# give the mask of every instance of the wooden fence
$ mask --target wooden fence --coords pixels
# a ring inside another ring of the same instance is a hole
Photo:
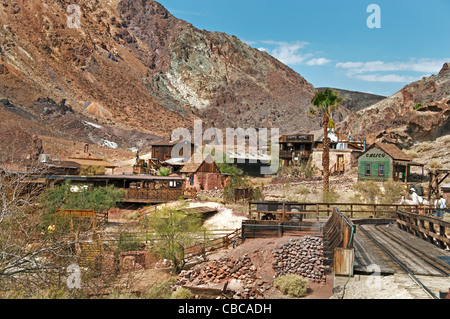
[[[203,238],[199,238],[199,243],[185,249],[185,254],[191,256],[189,257],[197,256],[222,248],[228,249],[230,245],[238,244],[241,234],[241,229],[231,230],[224,229],[220,230],[209,230],[205,233]],[[119,241],[123,242],[138,242],[152,245],[157,239],[152,232],[146,231],[134,231],[112,235],[108,238],[103,237],[102,241],[110,245],[116,245]]]
[[[398,210],[397,215],[397,223],[401,229],[415,235],[416,236],[436,245],[441,248],[446,249],[444,248],[450,249],[450,223],[440,219],[407,212]]]
[[[352,218],[360,217],[365,218],[395,217],[398,210],[413,212],[424,213],[424,207],[420,205],[381,204],[346,203],[316,203],[294,202],[278,202],[263,201],[259,202],[249,202],[249,209],[248,218],[251,220],[258,220],[270,218],[281,221],[291,220],[295,215],[301,219],[306,215],[310,215],[318,220],[320,216],[325,216],[329,217],[335,207],[339,209],[340,213]],[[256,210],[254,207],[256,204]]]
[[[295,221],[282,221],[284,222],[269,220],[247,220],[242,222],[242,239],[243,241],[248,238],[274,238],[286,236],[307,236],[322,237],[322,224],[318,223],[304,222],[300,223]]]
[[[200,256],[205,255],[207,252],[211,252],[223,248],[228,249],[230,245],[234,247],[234,246],[238,244],[241,236],[241,229],[237,229],[230,233],[226,233],[225,236],[219,236],[215,238],[212,238],[200,244],[194,245],[185,249],[185,255],[189,258],[196,256]],[[213,231],[212,233],[223,232],[223,231]],[[209,235],[211,236],[211,231]]]

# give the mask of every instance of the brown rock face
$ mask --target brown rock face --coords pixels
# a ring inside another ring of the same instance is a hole
[[[117,5],[122,18],[127,22],[127,29],[131,32],[150,49],[146,57],[146,64],[152,70],[153,82],[149,87],[161,103],[167,107],[175,105],[181,106],[197,115],[209,124],[220,128],[229,127],[278,127],[288,130],[318,128],[316,119],[307,118],[307,111],[316,90],[304,78],[269,55],[252,48],[233,36],[218,32],[209,32],[197,29],[188,23],[174,17],[158,3],[153,1],[143,1],[123,0]],[[139,50],[134,43],[130,45],[138,55]]]
[[[131,131],[135,137],[144,134],[146,140],[151,140],[154,135],[167,137],[177,127],[191,127],[195,118],[202,118],[206,124],[220,127],[279,127],[284,130],[317,129],[319,121],[306,115],[315,90],[304,78],[269,55],[248,46],[235,37],[223,33],[198,30],[190,24],[174,17],[161,5],[154,1],[112,0],[76,0],[80,8],[80,28],[70,28],[68,22],[68,2],[63,0],[13,1],[0,0],[0,100],[8,100],[15,108],[0,107],[0,117],[9,118],[11,112],[35,124],[24,128],[33,133],[50,135],[59,138],[101,144],[105,139],[114,142],[121,148],[135,147],[128,137]],[[36,100],[64,101],[64,107],[36,108]],[[92,132],[101,124],[102,132]]]
[[[2,158],[2,162],[13,162],[25,165],[27,160],[33,160],[37,159],[38,155],[42,153],[43,149],[42,142],[36,135],[30,133],[19,127],[0,129],[0,158]]]
[[[433,75],[408,85],[395,94],[363,110],[356,112],[337,126],[342,132],[361,138],[366,137],[369,143],[379,140],[385,140],[403,147],[410,146],[417,141],[432,140],[444,135],[450,134],[448,102],[450,98],[450,70],[449,63],[445,63],[438,75]]]

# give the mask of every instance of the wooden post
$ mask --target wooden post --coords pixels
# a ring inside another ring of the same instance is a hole
[[[285,213],[286,212],[285,203],[283,203],[282,214],[282,221],[285,221],[286,220]]]
[[[350,205],[350,215],[352,219],[353,217],[353,205]]]

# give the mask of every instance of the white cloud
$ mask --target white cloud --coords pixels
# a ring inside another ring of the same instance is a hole
[[[270,49],[263,47],[257,49],[267,52],[277,59],[283,63],[287,65],[297,65],[320,66],[328,63],[332,61],[322,57],[315,57],[313,53],[308,52],[304,52],[305,47],[307,47],[310,43],[303,41],[288,42],[282,41],[278,41],[266,40],[260,42],[268,46],[272,46],[274,48]]]
[[[314,58],[310,60],[305,63],[309,66],[319,66],[327,64],[331,62],[331,60],[324,58]]]
[[[346,70],[347,76],[357,78],[364,81],[389,82],[400,82],[404,83],[413,82],[423,76],[427,76],[434,73],[438,73],[444,63],[450,59],[410,59],[409,61],[403,62],[388,62],[380,61],[358,62],[340,62],[336,64],[336,67]],[[384,72],[391,72],[388,74],[382,73]]]
[[[378,74],[367,74],[363,75],[356,75],[355,77],[364,81],[373,82],[393,82],[402,83],[407,82],[405,83],[413,82],[417,80],[417,78],[418,77],[393,74],[388,74],[384,75]]]

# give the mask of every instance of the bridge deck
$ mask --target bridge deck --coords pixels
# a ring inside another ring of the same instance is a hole
[[[421,255],[449,272],[450,272],[450,264],[446,261],[450,259],[450,251],[438,248],[434,245],[411,234],[401,230],[395,225],[380,225],[378,230],[374,225],[362,225],[358,226],[355,236],[355,264],[354,266],[355,272],[370,273],[374,271],[372,265],[378,265],[380,273],[389,274],[398,271],[398,267],[387,257],[386,253],[382,251],[364,234],[363,230],[367,231],[369,235],[378,241],[393,255],[410,269],[415,275],[436,276],[443,275],[439,271],[434,268],[421,259],[417,254]],[[418,251],[415,254],[395,241],[400,240],[402,244],[413,248]],[[381,231],[387,231],[392,237]]]

